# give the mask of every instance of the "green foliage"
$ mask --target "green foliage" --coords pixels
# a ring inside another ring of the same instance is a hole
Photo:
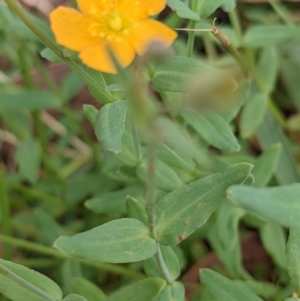
[[[269,5],[242,3],[235,0],[168,0],[164,12],[152,17],[172,28],[180,29],[175,43],[168,50],[155,43],[129,66],[123,69],[113,56],[118,74],[105,74],[82,64],[78,53],[57,44],[48,23],[39,16],[48,14],[20,6],[16,0],[4,0],[5,6],[0,0],[0,161],[0,240],[3,245],[3,257],[0,261],[0,292],[11,301],[225,301],[300,300],[300,217],[299,134],[300,130],[299,55],[300,37],[296,3],[269,1]],[[261,247],[269,256],[272,264],[253,261],[245,262],[245,254],[251,253],[253,232],[259,233]],[[200,270],[200,284],[190,282],[189,274],[197,265],[208,267]],[[162,1],[139,1],[150,13]],[[90,32],[98,19],[93,15]],[[125,14],[134,13],[129,4]],[[215,256],[220,260],[206,266]],[[141,32],[139,39],[146,38],[147,32]],[[123,28],[129,25],[122,19]],[[75,39],[77,32],[69,36]],[[65,63],[71,70],[64,69]]]

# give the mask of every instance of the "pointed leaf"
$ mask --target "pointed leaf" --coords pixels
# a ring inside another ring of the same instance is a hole
[[[228,123],[223,119],[221,115],[214,113],[209,113],[204,115],[192,109],[187,109],[181,114],[185,121],[190,125],[211,145],[219,149],[226,151],[239,151],[240,147]]]
[[[232,185],[242,183],[246,178],[251,170],[252,166],[245,163],[230,166],[226,170],[203,178],[192,183],[178,188],[161,199],[156,206],[157,226],[158,241],[164,245],[172,245],[177,244],[188,236],[205,223],[210,216],[216,209],[225,197],[225,192],[228,187]]]
[[[130,285],[123,288],[122,288],[108,297],[106,301],[135,301],[139,300],[148,301],[152,301],[160,292],[165,286],[166,284],[165,280],[164,280],[160,278],[150,278],[148,279],[142,280]]]
[[[300,226],[300,204],[299,200],[300,190],[300,184],[285,185],[287,186],[262,188],[258,188],[246,186],[236,186],[229,188],[227,192],[228,196],[233,202],[249,211],[257,214],[267,220],[276,222],[286,227],[295,227]]]
[[[83,296],[89,301],[104,301],[108,298],[106,296],[96,285],[89,281],[83,278],[82,278],[77,277],[72,279],[72,282],[75,292]]]
[[[244,39],[244,46],[252,48],[259,47],[268,47],[279,44],[290,39],[294,37],[299,36],[299,31],[297,27],[293,27],[282,25],[258,25],[251,27],[246,31]]]
[[[156,160],[155,165],[155,177],[156,187],[165,191],[171,191],[183,185],[184,185],[183,181],[181,180],[174,170],[162,161],[160,160]],[[137,170],[137,174],[140,179],[145,182],[146,182],[147,178],[147,162],[143,162],[138,166]]]
[[[248,100],[244,107],[242,112],[240,125],[241,135],[243,139],[249,138],[254,134],[261,122],[262,122],[266,112],[268,103],[268,99],[265,95],[261,94],[257,94],[248,98]]]
[[[64,301],[89,301],[91,300],[87,300],[85,297],[75,294],[70,294],[66,296],[63,300]]]
[[[82,233],[80,233],[72,237],[62,236],[54,243],[54,247],[71,256],[81,257],[86,259],[104,262],[117,263],[134,262],[144,260],[153,256],[156,252],[156,242],[149,235],[148,228],[141,222],[137,220],[128,218],[114,220],[103,225]]]
[[[280,144],[276,144],[262,154],[256,161],[253,168],[252,173],[255,179],[254,186],[259,187],[264,187],[268,183],[272,176],[276,168],[279,158],[282,146]]]
[[[254,294],[251,290],[244,286],[240,283],[237,283],[214,271],[209,269],[200,269],[200,277],[201,281],[208,290],[211,295],[215,301],[242,301],[240,300],[247,301],[263,301],[261,298]]]
[[[201,19],[202,18],[205,18],[209,16],[216,11],[219,6],[225,1],[223,0],[213,0],[215,1],[207,0],[198,0],[197,2],[197,6],[196,10],[199,14]]]
[[[62,300],[62,292],[58,285],[54,282],[45,276],[35,271],[14,263],[0,259],[0,292],[5,296],[10,299],[14,301],[43,301],[47,300],[58,301]]]
[[[18,146],[16,152],[16,159],[19,165],[20,171],[24,177],[32,183],[36,183],[38,181],[41,157],[41,149],[39,144],[36,140],[32,139],[31,139],[27,141]]]
[[[125,100],[120,100],[113,103],[107,104],[100,109],[97,114],[95,122],[95,133],[99,142],[101,142],[104,150],[107,150],[116,153],[122,152],[122,139],[125,127],[125,121],[127,113],[127,104]]]
[[[167,0],[167,4],[172,10],[176,12],[176,13],[180,18],[192,20],[196,21],[200,21],[200,19],[198,15],[195,12],[191,11],[189,7],[183,2],[179,0]]]

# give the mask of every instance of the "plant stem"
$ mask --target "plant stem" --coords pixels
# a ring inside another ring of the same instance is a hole
[[[204,44],[205,52],[208,58],[209,62],[211,62],[211,63],[215,61],[217,57],[217,54],[215,50],[214,46],[212,42],[211,36],[209,32],[203,32],[203,40]]]
[[[154,134],[152,125],[150,127],[148,143],[148,155],[147,168],[148,174],[147,183],[146,206],[147,213],[148,217],[148,225],[151,237],[156,240],[157,238],[156,226],[155,203],[155,144],[156,140]],[[159,242],[157,242],[157,252],[155,256],[156,261],[165,279],[168,283],[172,283],[173,281],[168,269],[164,261],[161,250]]]
[[[37,253],[40,253],[46,255],[52,256],[59,259],[68,259],[69,257],[61,252],[50,247],[45,246],[40,244],[19,239],[0,234],[0,241],[5,243],[11,245],[27,250]],[[113,264],[103,263],[76,258],[72,258],[75,260],[83,264],[113,273],[129,277],[134,278],[140,279],[145,277],[143,274],[130,270],[124,267]]]
[[[10,205],[8,197],[7,189],[6,174],[4,166],[0,167],[0,199],[2,218],[2,223],[3,233],[8,236],[12,236],[12,225],[11,214]],[[12,258],[12,253],[11,246],[9,245],[4,244],[3,249],[3,258],[7,260],[11,260]]]
[[[239,42],[242,43],[243,39],[242,31],[241,27],[240,20],[235,9],[234,10],[229,12],[228,15],[232,26],[237,36]]]
[[[160,269],[164,276],[166,281],[169,283],[173,283],[173,279],[172,279],[169,271],[164,260],[161,249],[159,242],[157,242],[157,253],[155,255],[156,260],[160,268]]]
[[[148,174],[147,178],[146,207],[147,212],[148,216],[148,223],[151,237],[154,239],[158,238],[157,237],[155,223],[156,219],[154,207],[155,205],[155,153],[154,140],[152,136],[148,141],[148,151],[147,156],[148,154],[147,167],[147,174]],[[150,135],[153,135],[152,131]]]
[[[65,179],[67,178],[73,173],[88,162],[92,157],[92,153],[88,153],[90,154],[83,154],[73,160],[61,169],[60,169],[58,173],[60,177],[60,178]]]
[[[279,16],[286,24],[290,26],[295,27],[295,25],[291,19],[291,18],[288,12],[283,5],[279,3],[276,1],[272,0],[268,0],[268,1],[270,5]]]
[[[140,161],[141,163],[142,159],[140,148],[138,132],[135,121],[133,115],[134,114],[129,113],[130,115],[130,119],[131,123],[132,133],[134,144],[136,155],[139,163]]]
[[[187,57],[192,57],[193,52],[194,48],[195,35],[195,31],[193,31],[194,28],[195,30],[196,22],[197,21],[190,20],[189,27],[189,29],[193,29],[190,31],[188,33],[187,50]],[[190,9],[193,11],[195,11],[195,9],[197,2],[194,0],[190,0]]]
[[[7,5],[22,21],[41,41],[60,58],[75,72],[80,76],[90,85],[97,90],[103,100],[103,102],[110,103],[114,101],[113,97],[102,88],[96,80],[75,62],[71,59],[63,56],[63,54],[59,46],[54,42],[29,18],[27,14],[21,6],[14,0],[3,0]],[[99,72],[99,78],[102,78],[101,84],[106,85],[105,81]]]

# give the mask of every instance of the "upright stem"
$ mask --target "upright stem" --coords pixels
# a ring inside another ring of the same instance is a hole
[[[0,167],[0,200],[2,219],[2,225],[3,233],[8,236],[12,236],[12,225],[11,214],[10,205],[8,197],[6,181],[6,173],[4,167]],[[7,260],[11,260],[12,258],[12,253],[11,246],[4,243],[3,248],[3,258]]]
[[[136,155],[138,162],[141,162],[142,158],[140,148],[138,132],[134,118],[132,113],[130,113],[130,119],[131,123],[132,133],[134,144]]]
[[[152,131],[150,129],[150,137],[148,140],[148,149],[147,157],[148,155],[147,166],[147,172],[148,176],[147,177],[146,198],[146,209],[148,216],[148,222],[149,226],[150,234],[153,239],[156,239],[157,237],[156,229],[155,224],[156,219],[154,207],[155,205],[155,149],[153,135]]]
[[[187,56],[190,57],[192,57],[194,46],[195,35],[195,31],[193,29],[195,29],[196,23],[196,21],[190,20],[189,29],[192,29],[192,30],[188,32],[187,52]],[[195,11],[196,1],[194,0],[190,0],[190,7],[192,11]]]
[[[155,209],[155,139],[152,126],[149,131],[150,133],[148,140],[148,154],[147,169],[148,173],[147,184],[146,207],[148,218],[148,224],[151,237],[156,240],[157,238],[156,223],[155,225],[156,220]],[[155,256],[156,261],[165,279],[168,283],[172,283],[173,280],[167,267],[164,260],[159,242],[157,242],[157,252]]]

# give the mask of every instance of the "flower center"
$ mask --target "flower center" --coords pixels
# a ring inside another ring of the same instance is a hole
[[[110,17],[108,21],[109,28],[114,31],[120,31],[122,30],[124,25],[123,22],[122,18],[121,17],[117,15],[114,15]]]

